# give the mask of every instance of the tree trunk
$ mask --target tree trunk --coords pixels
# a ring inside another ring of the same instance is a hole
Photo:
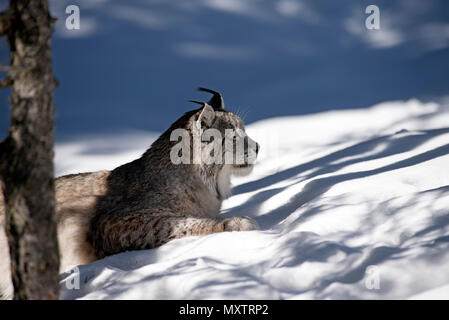
[[[1,172],[6,210],[6,229],[11,259],[11,268],[15,299],[57,299],[59,295],[58,275],[59,263],[55,213],[55,194],[53,176],[53,123],[54,111],[53,102],[54,78],[52,68],[51,45],[51,26],[55,19],[50,17],[47,0],[10,0],[9,9],[0,15],[0,32],[7,36],[11,54],[11,66],[6,68],[8,72],[7,78],[1,83],[11,86],[11,122],[8,138],[2,143],[0,151]]]

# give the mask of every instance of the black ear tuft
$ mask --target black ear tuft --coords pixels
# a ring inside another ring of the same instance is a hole
[[[213,95],[213,96],[208,103],[210,105],[215,109],[213,110],[224,110],[225,108],[223,99],[221,94],[220,93],[213,90],[201,87],[200,86],[197,90],[206,92],[214,94]]]
[[[193,100],[189,100],[189,102],[190,102],[202,105],[203,107],[205,104],[205,102],[202,102]]]

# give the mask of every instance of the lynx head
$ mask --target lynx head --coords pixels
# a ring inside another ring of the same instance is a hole
[[[194,116],[193,131],[194,135],[201,138],[196,141],[202,141],[200,146],[195,146],[200,153],[202,161],[207,165],[213,164],[218,165],[229,166],[232,170],[232,174],[245,175],[250,173],[256,160],[259,149],[259,144],[248,136],[245,131],[243,120],[236,114],[225,109],[223,99],[220,93],[204,88],[199,88],[199,90],[212,93],[213,96],[208,103],[191,101],[203,105]]]
[[[199,170],[204,182],[216,190],[220,198],[225,198],[228,192],[230,176],[233,174],[238,175],[246,175],[252,171],[260,146],[246,134],[244,124],[241,118],[234,113],[225,109],[221,94],[209,89],[199,88],[199,90],[212,93],[213,97],[207,102],[191,101],[202,106],[198,109],[188,112],[169,128],[172,145],[170,153],[171,162],[175,164],[192,164]]]

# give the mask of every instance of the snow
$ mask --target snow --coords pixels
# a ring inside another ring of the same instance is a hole
[[[233,195],[223,203],[223,217],[246,215],[255,219],[261,227],[260,231],[224,233],[176,240],[155,249],[121,253],[72,270],[62,275],[62,298],[67,299],[410,299],[449,299],[449,105],[446,100],[428,103],[413,100],[385,102],[365,109],[332,111],[310,115],[267,119],[249,125],[246,132],[261,145],[260,157],[252,175],[233,179]],[[153,133],[133,132],[102,139],[90,137],[56,145],[57,175],[88,170],[109,169],[139,156],[157,135]],[[80,289],[67,289],[80,278]]]

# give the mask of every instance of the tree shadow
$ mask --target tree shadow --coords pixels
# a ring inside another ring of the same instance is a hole
[[[401,161],[375,169],[342,174],[329,177],[316,179],[311,181],[306,184],[301,192],[290,198],[289,202],[270,212],[262,216],[256,218],[262,229],[264,229],[272,227],[283,220],[298,208],[304,204],[313,200],[326,192],[335,185],[347,181],[363,178],[382,173],[416,165],[445,155],[449,153],[449,144],[439,147]]]
[[[396,137],[392,135],[375,138],[335,152],[322,158],[311,161],[255,181],[250,182],[236,187],[237,193],[249,192],[254,188],[263,188],[280,181],[294,177],[303,171],[317,169],[310,174],[299,178],[290,185],[261,191],[250,197],[245,203],[229,210],[225,216],[240,215],[247,215],[256,219],[263,230],[271,228],[283,220],[300,207],[322,195],[337,184],[347,181],[363,178],[382,173],[416,165],[445,155],[449,153],[449,144],[444,145],[397,162],[374,169],[336,175],[317,179],[307,182],[301,191],[290,198],[288,202],[273,210],[263,215],[259,214],[260,208],[264,202],[295,184],[312,178],[319,175],[331,173],[350,165],[366,161],[378,159],[406,152],[412,150],[430,139],[442,134],[449,132],[449,127],[423,131],[416,134]],[[336,164],[331,163],[339,160],[372,150],[381,144],[386,145],[379,152],[362,157],[349,159]]]
[[[339,150],[328,155],[267,176],[255,181],[253,181],[237,186],[233,190],[234,194],[239,194],[254,191],[294,177],[301,173],[314,169],[317,169],[310,174],[301,179],[306,180],[322,174],[334,172],[346,166],[365,161],[373,160],[410,151],[429,140],[437,136],[449,132],[449,128],[436,129],[421,131],[417,134],[397,137],[396,134],[383,136],[370,139],[366,141],[360,142],[349,147]],[[351,159],[335,164],[333,162],[366,153],[382,145],[383,143],[386,147],[374,154]]]

